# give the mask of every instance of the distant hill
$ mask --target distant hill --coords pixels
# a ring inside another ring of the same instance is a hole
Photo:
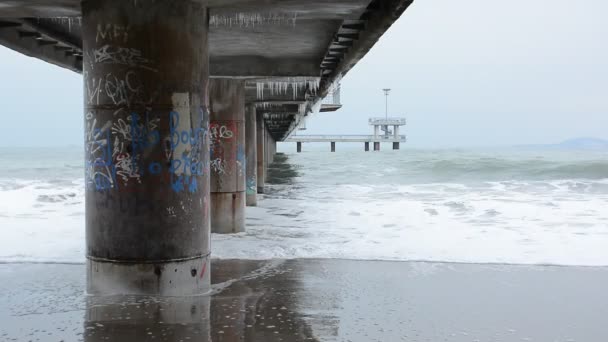
[[[608,140],[606,140],[595,138],[576,138],[574,139],[567,140],[556,145],[559,147],[566,149],[608,149]]]
[[[528,149],[552,149],[575,150],[608,150],[608,140],[599,139],[597,138],[588,138],[576,138],[567,140],[557,144],[549,144],[527,145],[520,145],[515,147],[521,148]]]

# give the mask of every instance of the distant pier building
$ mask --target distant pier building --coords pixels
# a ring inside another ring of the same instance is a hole
[[[373,143],[373,147],[374,151],[380,151],[380,146],[381,142],[388,142],[392,144],[394,150],[400,149],[400,143],[405,143],[407,140],[406,135],[400,135],[400,127],[406,125],[406,119],[397,117],[375,117],[368,120],[370,126],[373,126],[373,135],[294,135],[286,139],[285,142],[296,142],[297,146],[297,152],[302,152],[302,143],[309,142],[330,142],[331,153],[336,151],[336,142],[363,142],[365,151],[370,151],[370,143]]]

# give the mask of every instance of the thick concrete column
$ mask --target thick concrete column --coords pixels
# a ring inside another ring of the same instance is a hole
[[[297,153],[301,153],[302,151],[302,142],[297,142]]]
[[[336,143],[335,142],[331,142],[331,152],[335,152],[335,147]]]
[[[245,190],[246,176],[245,135],[245,94],[244,81],[229,79],[213,79],[210,83],[209,91],[210,111],[210,145],[211,154],[210,158],[211,178],[210,198],[211,202],[211,231],[215,233],[236,233],[245,231]]]
[[[257,191],[260,195],[264,193],[265,178],[266,173],[265,164],[266,160],[265,151],[265,130],[264,115],[259,110],[256,114],[256,123],[257,133],[256,131],[257,147]]]
[[[209,210],[208,80],[208,10],[196,1],[145,1],[99,0],[82,2],[83,69],[85,100],[85,183],[87,279],[87,292],[94,295],[131,294],[181,296],[208,293],[210,288]]]
[[[269,167],[271,163],[272,165],[272,160],[274,155],[272,153],[272,137],[268,131],[267,129],[265,133],[266,138],[264,142],[264,152],[265,156],[264,159],[265,163],[264,164],[266,168],[265,176],[265,181],[268,181],[268,165]]]
[[[246,155],[246,206],[257,206],[257,139],[256,134],[257,130],[256,119],[256,109],[255,104],[249,104],[246,108],[246,113],[245,128],[246,132],[245,137],[246,141],[245,145]]]
[[[379,125],[374,125],[374,139],[377,139],[379,134]]]
[[[364,145],[364,149],[366,152],[369,151],[370,147],[369,146],[369,142],[365,142]]]
[[[374,142],[374,151],[380,151],[380,142]]]
[[[399,150],[400,146],[400,143],[398,142],[393,142],[393,150]]]
[[[276,150],[276,142],[272,136],[268,133],[267,132],[267,136],[268,140],[267,142],[268,152],[268,165],[272,164],[273,163]]]
[[[395,139],[399,139],[399,127],[398,125],[394,125],[394,135]]]

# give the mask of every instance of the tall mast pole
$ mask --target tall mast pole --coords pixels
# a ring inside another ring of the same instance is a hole
[[[383,89],[385,96],[385,118],[388,119],[388,96],[391,89],[389,88],[385,88]]]

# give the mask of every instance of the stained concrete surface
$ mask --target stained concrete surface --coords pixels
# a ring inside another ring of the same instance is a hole
[[[347,341],[608,341],[608,295],[605,288],[608,280],[608,268],[456,264],[440,263],[324,260],[259,261],[228,260],[212,262],[214,293],[211,297],[171,298],[121,297],[85,297],[85,265],[51,264],[0,264],[0,341]]]

